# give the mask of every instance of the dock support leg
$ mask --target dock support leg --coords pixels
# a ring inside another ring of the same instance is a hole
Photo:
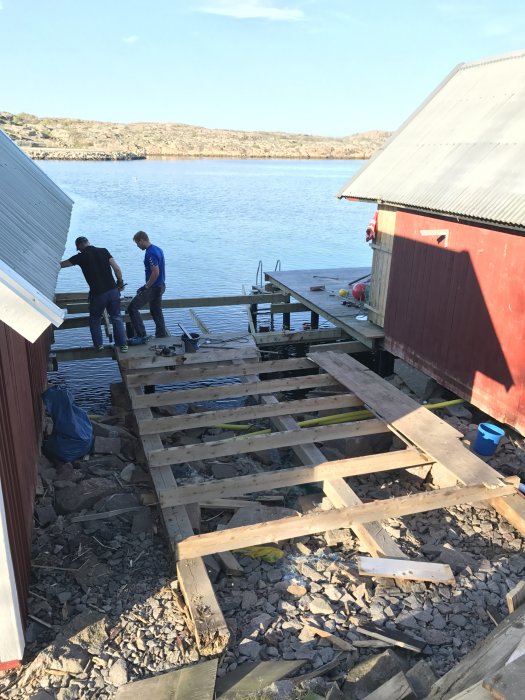
[[[311,329],[314,330],[319,328],[319,314],[313,311],[311,313]]]

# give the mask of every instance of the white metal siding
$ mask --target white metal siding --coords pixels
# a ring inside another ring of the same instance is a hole
[[[394,204],[517,226],[525,226],[525,51],[497,58],[458,66],[403,125],[376,156],[340,191],[339,196]]]
[[[54,297],[60,261],[65,249],[73,202],[29,157],[24,154],[4,132],[0,130],[0,259],[48,299],[52,301]]]

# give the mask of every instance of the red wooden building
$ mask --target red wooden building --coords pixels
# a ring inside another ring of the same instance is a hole
[[[71,212],[72,201],[0,130],[0,592],[0,670],[17,664],[22,657],[24,649],[24,631],[30,570],[30,550],[38,459],[40,452],[43,412],[41,394],[47,384],[47,363],[50,339],[49,326],[62,323],[63,313],[53,302],[59,263],[65,247]]]
[[[458,66],[379,151],[339,193],[339,197],[378,202],[378,231],[372,246],[374,250],[369,319],[385,329],[385,348],[431,376],[496,419],[525,432],[525,292],[522,272],[525,268],[525,51],[500,57]]]

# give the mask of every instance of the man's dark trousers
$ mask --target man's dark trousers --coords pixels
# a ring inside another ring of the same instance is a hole
[[[167,337],[169,334],[166,328],[162,308],[162,296],[165,290],[165,284],[161,284],[150,288],[151,289],[142,288],[132,300],[127,309],[134,331],[138,337],[146,337],[146,331],[139,310],[148,304],[156,329],[155,337]]]
[[[103,343],[101,325],[101,319],[103,311],[107,309],[112,325],[115,345],[119,346],[123,346],[127,343],[124,323],[121,316],[120,299],[120,292],[116,288],[94,295],[90,294],[89,301],[89,325],[94,347],[100,347]]]

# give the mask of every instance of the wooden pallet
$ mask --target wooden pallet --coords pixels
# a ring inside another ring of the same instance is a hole
[[[228,643],[228,631],[201,558],[206,555],[344,527],[353,528],[364,549],[376,556],[403,558],[405,554],[380,525],[381,520],[464,503],[487,501],[525,534],[524,501],[516,492],[516,480],[505,479],[462,445],[457,431],[350,357],[332,352],[314,353],[308,358],[260,362],[244,347],[225,356],[194,354],[189,363],[172,362],[162,368],[151,360],[127,358],[126,367],[120,364],[128,388],[145,454],[156,490],[182,590],[195,625],[196,638],[202,653],[216,653]],[[249,494],[308,483],[320,483],[334,509],[195,535],[187,509],[197,504],[215,504],[229,509]],[[292,448],[304,466],[219,480],[210,479],[197,484],[177,485],[170,465],[283,447]],[[431,465],[449,479],[444,488],[363,504],[345,480],[350,476]],[[236,421],[255,421],[267,419],[274,430],[270,434],[247,435],[174,447],[163,445],[161,435]],[[317,445],[336,439],[348,439],[394,432],[406,445],[406,449],[328,462]],[[218,400],[234,397],[253,397],[261,402],[253,405],[165,417],[153,416],[152,407]],[[317,411],[345,411],[366,406],[376,417],[352,422],[299,428],[294,414]],[[280,401],[274,396],[275,392],[304,392],[313,389],[339,393]],[[166,391],[145,394],[142,387],[153,383],[174,386]],[[266,374],[300,372],[301,376],[262,379]]]

